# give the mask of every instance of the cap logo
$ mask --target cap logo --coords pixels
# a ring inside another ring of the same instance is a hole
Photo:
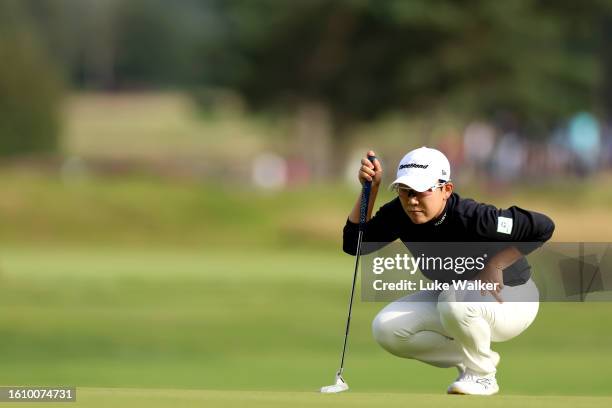
[[[441,171],[442,175],[447,175],[447,172],[444,170]]]
[[[413,163],[408,163],[410,164],[406,164],[400,165],[399,169],[410,168],[418,168],[425,169],[430,165],[424,165]]]

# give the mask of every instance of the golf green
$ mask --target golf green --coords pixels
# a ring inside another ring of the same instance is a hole
[[[339,396],[319,396],[315,390],[331,383],[338,364],[352,274],[353,257],[326,252],[201,250],[160,250],[117,248],[84,248],[75,246],[62,248],[4,247],[0,252],[0,384],[13,385],[69,385],[79,387],[79,401],[91,401],[92,406],[137,404],[156,406],[150,399],[183,401],[187,404],[270,406],[288,404],[302,406],[329,404],[367,406],[383,402],[391,404],[462,404],[463,398],[444,396],[444,390],[457,373],[451,369],[438,369],[415,361],[396,358],[383,351],[371,338],[370,321],[383,304],[356,301],[344,375],[352,390]],[[498,376],[502,394],[491,403],[536,405],[609,405],[610,400],[587,397],[612,397],[612,328],[607,324],[612,308],[610,303],[542,303],[537,320],[520,338],[493,345],[502,355]],[[137,388],[142,390],[102,390],[98,387]],[[176,388],[194,391],[163,391]]]

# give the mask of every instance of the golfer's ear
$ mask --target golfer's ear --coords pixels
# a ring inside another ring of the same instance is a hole
[[[453,183],[449,181],[444,186],[445,198],[447,198],[448,199],[452,193],[454,189],[454,185]]]

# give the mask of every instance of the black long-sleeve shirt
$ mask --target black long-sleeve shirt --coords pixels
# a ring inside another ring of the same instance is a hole
[[[526,255],[540,246],[551,237],[555,227],[553,221],[545,215],[513,206],[507,209],[499,209],[491,205],[480,203],[470,199],[463,199],[454,192],[448,199],[442,215],[424,224],[414,224],[402,208],[400,200],[396,198],[382,206],[366,224],[363,238],[363,242],[379,243],[378,248],[399,238],[413,254],[426,252],[434,246],[421,243],[447,242],[483,243],[479,248],[488,248],[498,252],[502,249],[504,241]],[[524,283],[531,277],[531,267],[524,256],[503,271],[504,285],[514,286]],[[343,231],[343,251],[355,256],[359,225],[348,220]],[[472,279],[477,272],[464,274],[463,279]],[[368,252],[364,247],[362,253]],[[473,244],[468,247],[474,248]]]

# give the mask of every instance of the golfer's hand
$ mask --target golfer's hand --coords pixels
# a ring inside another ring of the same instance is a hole
[[[477,276],[476,274],[475,280],[479,280],[485,283],[497,283],[495,290],[491,290],[487,291],[500,303],[503,303],[503,300],[501,296],[501,292],[504,286],[503,283],[503,276],[502,269],[496,267],[489,262],[481,272]],[[481,291],[481,295],[483,296],[487,293],[485,291]]]
[[[361,159],[361,166],[359,170],[358,176],[359,180],[362,185],[367,181],[372,182],[372,186],[377,187],[381,184],[382,176],[383,171],[379,160],[375,159],[373,164],[366,156]],[[375,152],[371,150],[367,152],[367,156],[375,156]]]

